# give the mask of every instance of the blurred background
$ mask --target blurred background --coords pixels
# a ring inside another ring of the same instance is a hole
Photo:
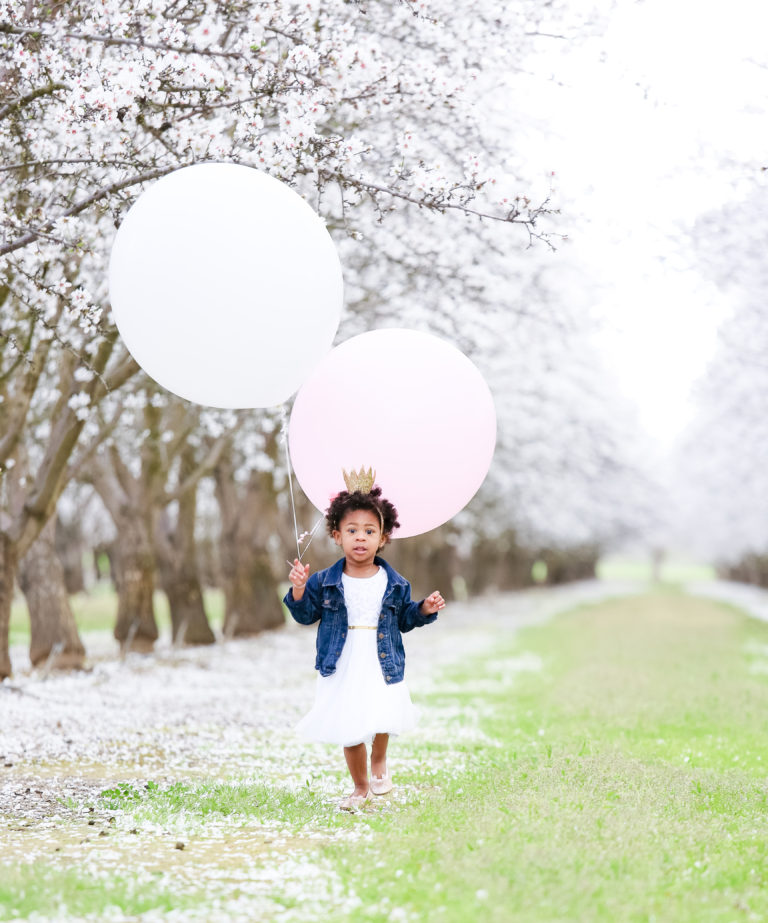
[[[113,235],[131,204],[151,181],[185,164],[218,159],[259,167],[291,185],[322,215],[337,245],[344,270],[345,302],[337,342],[378,326],[407,326],[436,333],[462,349],[482,371],[494,394],[500,433],[490,476],[468,507],[440,530],[392,543],[386,555],[422,595],[438,586],[449,599],[603,576],[679,580],[721,577],[768,586],[768,449],[766,113],[768,12],[746,0],[703,6],[688,0],[430,3],[385,1],[376,4],[286,3],[106,4],[99,12],[79,3],[3,11],[0,125],[0,678],[11,674],[9,642],[29,643],[31,663],[75,669],[87,662],[83,631],[109,628],[124,650],[150,650],[163,629],[178,643],[201,644],[283,625],[280,592],[296,549],[283,432],[289,407],[227,412],[193,405],[167,392],[142,373],[121,342],[108,308],[107,269]],[[315,570],[336,558],[321,524],[304,554]],[[311,532],[321,516],[296,492],[299,531]]]

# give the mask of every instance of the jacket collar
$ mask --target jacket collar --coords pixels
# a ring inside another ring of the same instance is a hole
[[[341,558],[326,570],[322,585],[327,586],[332,585],[341,586],[345,558]],[[405,579],[387,563],[384,559],[377,555],[374,559],[374,563],[383,568],[387,576],[388,586],[397,584],[402,585],[406,584]]]

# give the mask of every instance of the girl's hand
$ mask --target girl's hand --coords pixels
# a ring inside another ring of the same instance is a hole
[[[303,597],[304,589],[310,573],[310,565],[303,565],[297,557],[294,561],[289,574],[289,579],[293,587],[293,598],[298,601]]]
[[[438,591],[435,591],[424,600],[421,606],[423,614],[433,614],[444,608],[446,604],[444,599]]]

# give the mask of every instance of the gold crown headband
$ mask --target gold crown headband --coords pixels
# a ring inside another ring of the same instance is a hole
[[[349,473],[344,469],[342,469],[344,479],[348,492],[370,493],[374,485],[376,472],[371,467],[366,471],[362,466],[359,472],[353,470]]]
[[[376,473],[370,466],[367,471],[362,465],[360,469],[357,473],[353,468],[349,473],[344,469],[342,469],[344,480],[349,493],[358,492],[364,494],[369,494],[374,485]],[[384,523],[383,516],[377,505],[376,510],[379,516],[382,535],[384,532]]]

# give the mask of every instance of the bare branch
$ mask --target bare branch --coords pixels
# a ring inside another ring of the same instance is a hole
[[[140,367],[131,355],[127,355],[112,372],[105,376],[100,376],[95,379],[95,385],[91,393],[91,399],[92,403],[96,403],[101,400],[105,393],[113,392],[118,389],[133,376],[140,371]]]
[[[224,450],[231,442],[231,438],[242,425],[244,421],[240,419],[234,428],[216,439],[205,456],[194,470],[184,480],[176,489],[165,494],[164,499],[165,504],[179,499],[196,486],[202,478],[212,473],[218,464]]]
[[[61,415],[53,419],[51,436],[43,459],[22,510],[9,532],[11,539],[18,542],[19,552],[21,557],[37,536],[54,509],[59,496],[65,485],[65,476],[69,459],[85,424],[84,420],[78,418],[74,411],[67,404],[61,406]],[[93,362],[94,371],[100,376],[105,369],[116,341],[116,334],[114,338],[103,341]],[[98,378],[91,383],[90,390],[92,394],[98,384]]]
[[[243,58],[243,54],[239,52],[232,52],[220,51],[192,46],[179,46],[162,43],[147,42],[140,38],[134,39],[87,33],[66,32],[57,34],[49,33],[41,29],[14,27],[7,23],[0,23],[0,33],[23,35],[29,35],[39,40],[47,40],[56,43],[65,38],[81,41],[102,43],[106,46],[127,46],[182,54],[199,55],[212,57],[235,58]]]
[[[69,88],[64,84],[51,82],[48,86],[39,88],[29,93],[12,103],[8,103],[0,109],[0,119],[4,118],[13,111],[21,108],[28,103],[43,96],[50,95],[57,90],[66,90]],[[0,32],[5,31],[0,24]]]
[[[23,161],[4,165],[0,165],[0,172],[31,168],[42,166],[83,164],[84,165],[96,165],[113,168],[118,167],[135,167],[134,161],[118,161],[106,160],[102,158],[89,158],[63,158],[40,160]]]
[[[336,171],[319,170],[319,175],[328,180],[335,180],[342,185],[370,194],[380,193],[403,200],[421,207],[440,212],[450,209],[481,218],[502,222],[526,225],[530,229],[534,227],[536,216],[547,213],[546,202],[529,213],[530,217],[524,217],[520,210],[513,208],[503,214],[480,211],[471,207],[465,202],[451,201],[442,193],[438,196],[425,195],[421,198],[398,189],[379,185],[369,181],[348,176]],[[541,236],[534,233],[535,238]],[[456,187],[457,191],[462,187]]]
[[[112,433],[118,424],[124,408],[123,402],[119,402],[110,419],[102,421],[98,431],[86,446],[82,450],[76,459],[69,465],[65,478],[65,484],[80,477],[86,465],[92,458],[96,450]]]
[[[131,473],[121,456],[118,448],[115,444],[108,445],[108,451],[111,462],[112,469],[116,477],[117,481],[125,496],[132,502],[136,502],[138,489],[137,480]]]
[[[51,230],[57,221],[63,218],[72,217],[84,211],[94,204],[123,189],[164,176],[178,168],[178,163],[170,166],[161,167],[133,177],[113,183],[99,190],[46,223],[42,228],[34,229],[14,241],[0,247],[0,256],[22,248],[33,242]]]
[[[9,415],[5,422],[5,430],[0,441],[0,460],[7,458],[13,450],[22,433],[36,388],[44,368],[51,344],[51,339],[42,339],[38,343],[27,367],[19,389],[14,395]]]

